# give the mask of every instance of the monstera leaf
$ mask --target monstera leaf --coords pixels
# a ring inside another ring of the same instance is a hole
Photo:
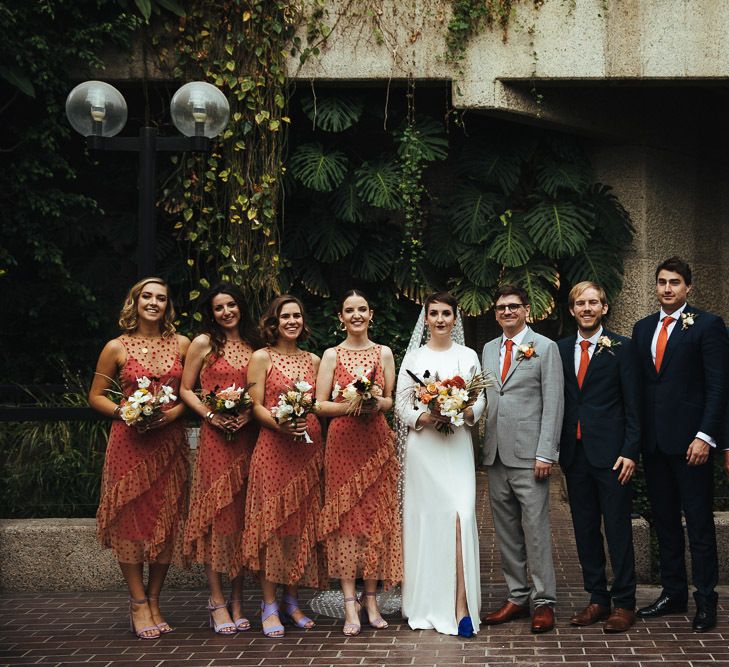
[[[515,190],[521,178],[523,158],[517,147],[504,147],[494,144],[477,143],[477,144],[464,150],[463,155],[457,166],[457,170],[460,175],[468,177],[479,183],[491,188],[499,188],[504,195],[509,195]]]
[[[290,168],[295,178],[308,188],[321,192],[330,192],[339,186],[344,179],[347,171],[348,161],[344,153],[336,150],[327,151],[319,142],[299,145],[295,150],[290,161]]]
[[[547,318],[553,311],[555,307],[555,300],[554,296],[560,285],[559,274],[556,268],[543,260],[535,260],[523,266],[506,271],[502,279],[504,283],[518,285],[525,289],[529,297],[531,306],[530,321],[536,321]]]
[[[468,278],[463,277],[451,280],[449,284],[449,290],[458,301],[460,307],[466,315],[473,316],[481,315],[487,312],[493,305],[493,289],[485,289],[472,283]]]
[[[487,254],[489,258],[507,267],[516,267],[525,264],[535,252],[535,245],[523,226],[521,220],[507,212],[500,217],[501,224],[498,229],[489,239],[489,246]]]
[[[498,194],[486,191],[473,185],[466,184],[459,187],[453,196],[449,198],[449,207],[446,212],[453,230],[460,240],[467,243],[477,243],[483,240],[489,232],[491,222],[496,216],[503,204],[503,198]]]
[[[501,268],[500,265],[491,260],[486,254],[480,246],[471,246],[458,257],[458,264],[461,269],[464,276],[467,276],[470,281],[477,286],[482,288],[487,287],[492,287],[497,284]]]
[[[621,250],[631,243],[635,230],[632,224],[629,214],[612,192],[610,187],[597,182],[587,192],[586,201],[590,204],[594,217],[594,226],[596,231],[605,242]]]
[[[352,255],[349,267],[354,277],[360,278],[368,282],[379,282],[387,278],[391,273],[393,264],[397,261],[397,246],[394,242],[370,237],[363,237],[358,244]]]
[[[455,235],[447,222],[443,219],[439,219],[436,223],[428,226],[425,235],[425,244],[428,260],[435,268],[445,268],[451,266],[456,262],[456,258],[464,252],[470,246],[463,242]]]
[[[538,248],[546,255],[551,258],[559,258],[574,255],[586,247],[593,224],[589,211],[584,207],[568,201],[555,201],[539,200],[537,204],[524,215],[525,226]]]
[[[321,269],[321,264],[312,261],[310,258],[308,260],[293,262],[291,269],[286,273],[290,274],[292,281],[298,280],[309,293],[324,297],[330,296],[330,289]],[[288,291],[290,287],[282,286],[284,291]]]
[[[411,147],[405,137],[410,136],[409,142],[414,142],[423,158],[427,161],[443,160],[447,157],[449,144],[442,124],[431,118],[423,117],[416,120],[408,136],[405,132],[406,125],[393,132],[395,139],[398,144],[398,154],[400,158],[406,157]]]
[[[365,214],[363,208],[363,204],[358,195],[356,186],[352,179],[347,179],[340,187],[336,189],[333,195],[333,209],[336,216],[340,219],[350,223],[361,223],[365,218]]]
[[[322,216],[309,230],[309,241],[316,259],[328,263],[335,262],[342,259],[352,251],[357,243],[359,236],[358,229],[350,225],[340,222],[335,219]]]
[[[563,276],[570,286],[579,282],[588,280],[597,283],[602,286],[606,293],[609,301],[616,297],[622,288],[623,278],[623,263],[621,254],[617,253],[614,248],[596,243],[592,241],[583,251],[565,261],[563,265]]]
[[[328,132],[340,132],[346,130],[359,121],[365,106],[359,97],[342,94],[326,94],[313,96],[309,94],[304,96],[301,103],[304,111],[309,118],[318,128]]]
[[[392,160],[382,159],[373,163],[365,162],[355,173],[355,180],[358,193],[366,202],[373,206],[388,209],[396,209],[400,206],[401,200],[398,189],[400,179],[396,163]]]
[[[589,186],[592,178],[591,170],[582,164],[567,162],[558,162],[550,159],[546,159],[538,164],[536,170],[536,179],[539,186],[549,197],[558,198],[563,191],[581,194],[585,192]]]
[[[430,292],[434,291],[433,284],[422,261],[417,264],[416,268],[415,277],[412,273],[410,263],[405,261],[400,261],[393,267],[393,278],[396,286],[401,294],[411,300],[418,302],[422,302]]]

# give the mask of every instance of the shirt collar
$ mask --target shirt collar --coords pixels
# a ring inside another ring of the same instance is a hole
[[[604,329],[602,325],[597,332],[591,337],[586,339],[582,337],[582,336],[578,329],[576,339],[576,344],[575,342],[576,347],[580,347],[581,340],[589,340],[592,346],[596,346],[599,338],[603,335]]]
[[[671,317],[677,321],[680,319],[681,315],[686,308],[688,303],[684,303],[679,309],[675,311],[670,315],[669,315],[661,308],[659,315],[659,322],[661,322],[667,317]]]
[[[511,338],[513,342],[517,347],[521,345],[529,330],[529,326],[525,326],[520,332]],[[505,345],[507,338],[506,336],[502,334],[502,339],[501,343],[502,347]]]

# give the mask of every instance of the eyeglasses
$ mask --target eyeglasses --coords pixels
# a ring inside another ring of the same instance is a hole
[[[495,311],[499,313],[504,313],[508,309],[509,312],[515,312],[519,310],[524,304],[518,303],[509,303],[507,304],[501,304],[494,306]]]

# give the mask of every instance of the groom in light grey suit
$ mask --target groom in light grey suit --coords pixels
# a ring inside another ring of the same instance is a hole
[[[563,416],[563,371],[557,343],[532,331],[526,323],[530,310],[528,294],[521,287],[504,285],[497,290],[495,300],[496,318],[504,334],[484,345],[482,365],[484,370],[490,370],[497,381],[487,389],[487,418],[483,462],[489,469],[488,478],[491,509],[500,549],[503,571],[509,591],[508,599],[501,608],[488,614],[482,622],[494,625],[529,616],[531,599],[534,605],[531,628],[536,634],[554,629],[554,605],[556,601],[556,584],[552,555],[551,532],[549,520],[549,478],[552,466],[559,459],[559,440]],[[528,583],[527,564],[533,581],[533,587]]]

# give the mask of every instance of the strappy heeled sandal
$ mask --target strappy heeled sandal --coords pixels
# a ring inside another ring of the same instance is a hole
[[[152,640],[160,638],[161,633],[157,625],[153,625],[137,630],[134,624],[132,604],[141,605],[148,604],[148,600],[146,597],[141,599],[135,599],[129,596],[129,630],[140,639],[147,640]],[[156,633],[148,635],[144,633]]]
[[[310,629],[315,626],[315,622],[302,613],[302,617],[297,622],[293,618],[293,613],[298,610],[300,611],[299,603],[297,598],[287,593],[285,593],[283,597],[283,601],[285,609],[281,616],[281,619],[284,623],[288,621],[300,628],[305,629]]]
[[[262,612],[261,617],[262,623],[271,616],[276,615],[280,618],[279,606],[277,602],[266,603],[262,600],[261,605]],[[263,627],[262,631],[265,636],[269,638],[280,638],[285,636],[285,630],[283,625],[279,624],[268,627],[270,628]]]
[[[209,624],[211,629],[217,634],[227,636],[231,636],[236,634],[236,627],[234,623],[230,622],[226,622],[219,624],[214,620],[214,611],[221,609],[227,609],[227,604],[224,603],[215,605],[210,597],[208,600],[207,608],[209,612]]]
[[[365,605],[361,605],[367,615],[368,624],[372,627],[376,629],[385,629],[389,627],[389,623],[380,615],[373,620],[370,616],[369,611]],[[377,593],[375,592],[368,592],[366,591],[362,594],[367,597],[376,597]]]
[[[161,634],[167,634],[173,632],[173,628],[165,621],[161,623],[156,624],[156,626],[160,631]],[[160,596],[154,596],[148,595],[147,598],[149,600],[153,600],[158,601]]]
[[[352,597],[344,597],[343,599],[345,606],[347,602],[353,602],[361,607],[357,612],[357,616],[360,620],[360,623],[344,623],[342,630],[343,635],[349,637],[354,637],[360,634],[361,630],[361,615],[362,609],[361,604],[358,598],[356,596]]]
[[[238,632],[242,632],[250,630],[251,624],[248,618],[242,616],[238,618],[234,618],[233,609],[233,603],[236,602],[242,605],[242,598],[230,598],[227,603],[231,617],[233,621]]]

